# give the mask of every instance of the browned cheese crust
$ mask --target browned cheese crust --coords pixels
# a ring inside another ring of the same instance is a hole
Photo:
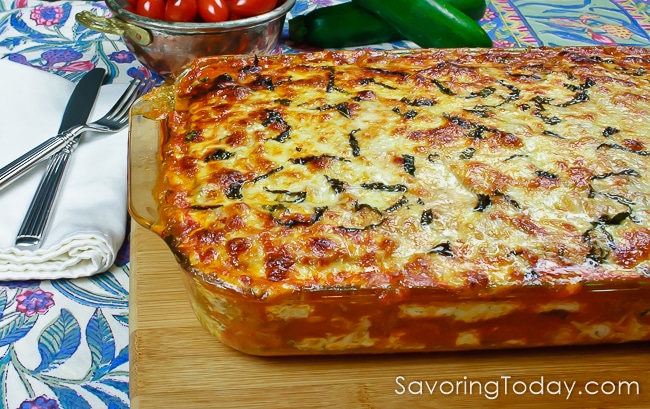
[[[650,51],[637,48],[576,48],[517,50],[429,50],[402,52],[354,51],[252,57],[215,57],[196,60],[174,84],[175,108],[167,117],[168,135],[162,146],[162,162],[156,194],[161,204],[157,233],[166,238],[187,269],[240,293],[263,299],[297,291],[335,288],[378,289],[398,292],[410,289],[435,289],[472,294],[498,293],[524,286],[557,286],[568,291],[577,284],[650,279],[650,126]]]

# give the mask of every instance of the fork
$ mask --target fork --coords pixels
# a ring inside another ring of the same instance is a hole
[[[65,132],[62,137],[65,141],[62,148],[51,156],[44,174],[38,186],[15,241],[15,245],[20,248],[34,250],[40,248],[47,225],[70,157],[78,145],[82,134],[87,131],[95,131],[105,133],[115,133],[125,128],[128,124],[129,111],[134,102],[154,86],[154,79],[140,77],[133,80],[112,108],[101,118],[93,122],[74,127]]]
[[[83,125],[76,126],[48,139],[13,161],[0,169],[0,189],[4,188],[24,174],[31,168],[42,160],[48,157],[73,142],[76,137],[82,132],[89,130],[104,132],[116,132],[126,125],[128,110],[137,97],[144,93],[136,94],[143,89],[149,90],[153,85],[153,80],[140,77],[132,80],[129,86],[119,100],[107,115],[95,122]]]

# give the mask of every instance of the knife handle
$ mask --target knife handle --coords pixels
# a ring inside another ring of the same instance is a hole
[[[58,150],[59,150],[67,143],[74,139],[78,132],[77,128],[73,128],[48,139],[13,161],[0,169],[0,189],[4,188],[24,174],[32,167]]]
[[[49,221],[57,196],[61,182],[65,173],[70,156],[79,143],[78,138],[75,138],[66,144],[61,150],[50,157],[48,161],[48,165],[44,174],[38,186],[21,227],[16,238],[15,245],[19,248],[29,250],[35,250],[41,247],[43,237]]]

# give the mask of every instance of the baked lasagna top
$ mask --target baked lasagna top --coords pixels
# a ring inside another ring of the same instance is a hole
[[[167,117],[168,133],[162,144],[157,195],[160,218],[155,228],[188,268],[205,279],[253,296],[265,298],[299,290],[352,289],[396,290],[430,288],[469,293],[492,293],[523,286],[549,286],[568,290],[584,284],[631,280],[650,282],[650,51],[642,48],[571,47],[516,50],[475,50],[345,51],[287,55],[211,57],[195,60],[173,83],[174,107]]]

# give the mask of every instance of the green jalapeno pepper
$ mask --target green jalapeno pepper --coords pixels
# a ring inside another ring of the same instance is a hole
[[[484,47],[491,47],[493,42],[479,24],[447,1],[441,0],[352,0],[352,3],[362,7],[374,13],[411,41],[424,48]]]
[[[367,10],[351,2],[336,5],[318,8],[304,15],[297,16],[289,20],[289,38],[297,44],[302,44],[325,48],[341,48],[404,40],[406,37],[373,12]],[[486,9],[486,0],[447,0],[448,3],[476,21],[483,17]]]

